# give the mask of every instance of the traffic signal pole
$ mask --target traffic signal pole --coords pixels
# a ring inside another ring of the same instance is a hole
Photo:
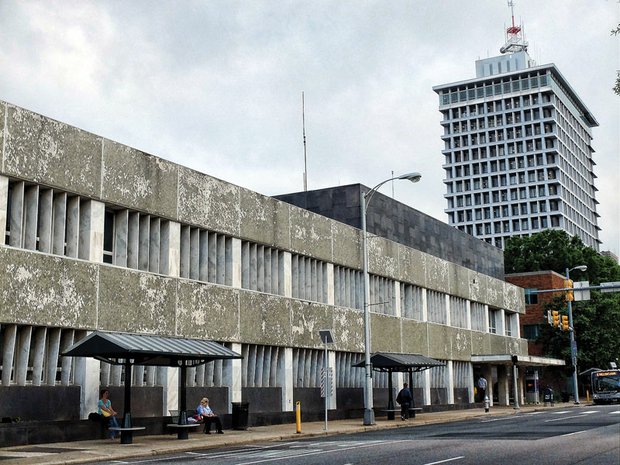
[[[574,401],[575,404],[580,404],[579,398],[578,387],[578,379],[577,356],[577,351],[573,321],[572,306],[572,294],[571,298],[567,299],[567,303],[569,322],[570,347],[571,351],[571,360],[573,367],[573,379]],[[569,268],[566,268],[566,279],[568,283],[569,281],[572,289],[572,283],[569,275],[570,271]],[[572,290],[568,292],[572,292]]]

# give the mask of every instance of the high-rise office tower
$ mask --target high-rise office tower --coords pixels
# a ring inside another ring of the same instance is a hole
[[[476,61],[476,78],[433,87],[439,98],[439,108],[442,114],[446,195],[449,224],[503,249],[509,236],[532,234],[548,228],[559,229],[581,238],[584,243],[598,251],[599,245],[595,192],[596,193],[591,128],[599,125],[593,115],[554,64],[536,65],[527,52],[527,42],[523,39],[521,27],[514,25],[514,15],[512,25],[507,30],[507,42],[500,50],[502,55]]]

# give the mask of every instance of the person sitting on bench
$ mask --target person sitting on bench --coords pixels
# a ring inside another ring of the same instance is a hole
[[[196,410],[197,415],[201,415],[200,416],[204,424],[204,434],[210,434],[211,424],[215,422],[216,429],[218,434],[223,434],[222,426],[221,421],[218,415],[214,413],[212,409],[209,406],[209,399],[205,397],[201,400],[199,405]]]

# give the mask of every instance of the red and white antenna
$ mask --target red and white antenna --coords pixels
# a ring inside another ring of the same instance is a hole
[[[511,9],[511,15],[512,23],[506,30],[506,43],[500,49],[500,53],[514,53],[520,51],[527,51],[528,43],[523,38],[522,31],[522,27],[515,24],[514,9],[514,0],[508,0],[508,5]]]

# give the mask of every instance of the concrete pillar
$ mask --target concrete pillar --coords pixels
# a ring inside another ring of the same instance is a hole
[[[472,328],[471,308],[471,301],[467,299],[466,304],[466,329],[471,330]]]
[[[7,219],[8,211],[8,189],[9,181],[7,177],[0,175],[0,244],[5,244],[6,228]]]
[[[400,282],[398,281],[394,281],[393,285],[394,287],[393,292],[393,296],[394,316],[400,318],[402,315],[401,303]]]
[[[423,404],[426,405],[431,405],[431,377],[430,370],[426,370],[422,372],[424,381],[423,382]]]
[[[283,257],[283,274],[284,284],[283,288],[285,297],[292,297],[292,254],[289,252],[284,252]]]
[[[160,262],[162,266],[162,273],[166,274],[173,277],[180,277],[180,254],[181,232],[180,223],[169,221],[163,225],[161,242],[162,256]]]
[[[427,322],[428,320],[428,312],[427,289],[423,288],[425,289],[422,289],[422,302],[421,317],[421,321],[423,322]],[[428,371],[427,369],[426,372]]]
[[[230,286],[237,288],[241,288],[242,284],[242,249],[241,247],[242,243],[240,239],[236,238],[232,238],[231,257],[231,281]]]
[[[93,200],[89,200],[82,203],[80,211],[79,257],[79,258],[93,262],[102,263],[103,261],[104,220],[105,216],[105,207],[104,203]]]
[[[504,406],[509,406],[510,386],[510,375],[511,367],[503,365],[497,366],[498,380],[498,401],[499,405]]]
[[[42,382],[45,350],[45,346],[47,329],[44,327],[39,327],[34,331],[33,358],[32,386],[40,386]]]
[[[452,321],[451,314],[451,306],[450,297],[447,293],[445,296],[446,320],[446,324],[447,326],[451,326],[451,319]]]
[[[497,312],[497,319],[496,323],[497,327],[497,334],[503,336],[507,335],[506,334],[505,321],[505,310],[500,308]]]
[[[232,413],[232,402],[242,402],[242,359],[223,360],[222,371],[222,377],[221,384],[224,386],[228,386],[230,403],[226,406],[228,413]],[[237,343],[232,343],[230,349],[235,352],[241,353],[241,344]]]
[[[163,410],[162,414],[165,416],[170,415],[169,410],[178,410],[178,404],[179,374],[180,368],[174,367],[160,367],[158,374],[158,384],[163,385]]]
[[[293,374],[293,349],[289,347],[281,348],[280,356],[282,363],[278,363],[278,372],[277,374],[278,384],[282,389],[282,412],[294,411],[293,394],[294,379]]]
[[[30,351],[30,346],[32,334],[32,326],[25,326],[20,328],[19,337],[17,340],[17,344],[15,356],[15,383],[19,386],[24,386],[26,383],[28,368],[28,363]]]
[[[327,278],[326,276],[327,284],[327,305],[335,305],[335,299],[334,276],[334,266],[332,263],[328,263],[326,269]]]
[[[449,360],[446,365],[446,377],[447,399],[447,403],[450,405],[454,404],[454,378],[453,361]]]
[[[468,403],[470,404],[475,402],[474,389],[475,384],[477,380],[474,378],[473,367],[473,366],[470,362],[469,367],[470,379],[474,381],[468,384]],[[488,387],[490,383],[488,378],[486,378],[487,380],[487,392],[489,391],[489,387]],[[469,309],[469,301],[468,303],[468,311]]]
[[[80,419],[87,419],[89,413],[96,410],[99,397],[100,377],[100,370],[101,362],[93,358],[77,357],[74,361],[75,371],[74,378],[74,382],[80,386]]]

